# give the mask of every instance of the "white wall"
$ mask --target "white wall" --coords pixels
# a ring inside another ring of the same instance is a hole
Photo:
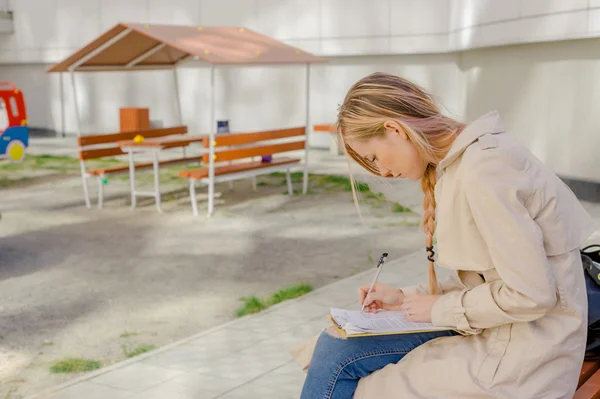
[[[131,22],[208,25],[242,25],[315,53],[328,56],[434,53],[445,52],[497,45],[600,36],[600,0],[167,0],[10,0],[10,7],[14,12],[14,34],[0,34],[0,63],[35,62],[53,63],[62,59],[84,44],[119,22]]]
[[[506,47],[465,52],[461,57],[460,65],[465,74],[467,93],[465,108],[466,119],[470,121],[485,112],[496,109],[500,112],[508,129],[556,172],[563,176],[600,182],[597,151],[600,146],[600,73],[600,39],[581,40]]]

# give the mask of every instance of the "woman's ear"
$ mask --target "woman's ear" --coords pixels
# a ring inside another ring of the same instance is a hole
[[[401,138],[406,140],[408,137],[406,133],[402,127],[397,121],[393,120],[389,120],[385,122],[384,123],[384,127],[386,130],[386,132],[400,137]]]

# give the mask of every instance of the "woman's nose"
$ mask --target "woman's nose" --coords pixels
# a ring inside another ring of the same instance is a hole
[[[391,170],[385,167],[378,162],[376,162],[377,166],[381,176],[385,177],[389,175]]]

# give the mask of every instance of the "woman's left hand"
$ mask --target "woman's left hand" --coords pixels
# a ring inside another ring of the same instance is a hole
[[[431,315],[432,307],[439,297],[438,295],[418,294],[416,295],[406,296],[403,303],[400,308],[410,322],[431,322]]]

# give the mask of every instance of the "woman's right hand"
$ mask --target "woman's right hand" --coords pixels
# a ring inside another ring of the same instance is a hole
[[[376,283],[368,296],[367,293],[370,287],[370,284],[363,285],[358,289],[359,303],[365,305],[364,310],[366,312],[370,312],[375,313],[378,309],[391,310],[400,310],[400,306],[402,305],[404,298],[404,294],[401,290],[382,283]]]

